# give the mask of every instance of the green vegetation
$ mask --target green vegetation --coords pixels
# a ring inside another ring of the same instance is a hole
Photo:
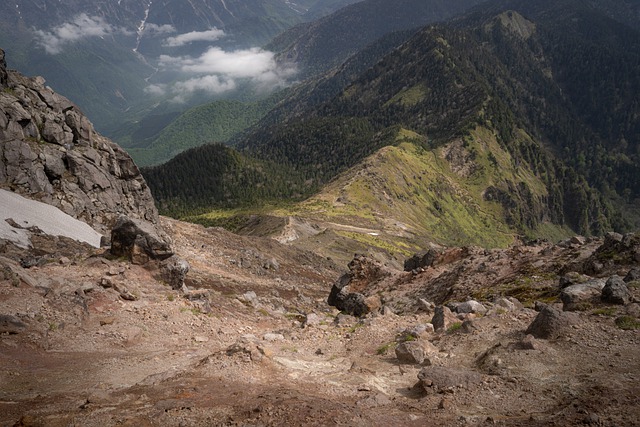
[[[132,136],[130,142],[121,141],[127,148],[128,152],[139,166],[148,166],[155,165],[168,161],[180,152],[212,142],[221,143],[226,142],[235,135],[259,121],[274,104],[276,98],[272,97],[264,101],[251,103],[244,103],[237,101],[218,101],[193,108],[183,113],[164,127],[164,115],[158,117],[159,121],[154,121],[152,116],[141,122],[140,126]]]
[[[632,316],[624,315],[616,318],[615,323],[620,329],[625,330],[633,330],[640,329],[640,321]]]
[[[447,328],[446,333],[450,334],[454,333],[458,331],[462,328],[462,322],[456,322],[452,324]]]
[[[386,354],[389,350],[396,347],[397,346],[397,342],[396,341],[393,341],[386,343],[377,348],[376,353],[378,355],[382,355]]]

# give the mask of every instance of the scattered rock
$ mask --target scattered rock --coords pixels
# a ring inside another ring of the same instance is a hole
[[[629,303],[632,296],[624,281],[618,276],[612,276],[607,281],[605,285],[602,289],[601,297],[603,302],[612,304],[625,305]]]
[[[484,314],[487,312],[487,308],[480,303],[474,300],[471,300],[461,303],[456,306],[456,313],[465,313]]]
[[[243,295],[239,297],[240,300],[255,308],[259,306],[260,305],[259,300],[256,293],[253,291],[248,291],[243,294]]]
[[[451,311],[448,307],[443,306],[439,306],[435,308],[435,312],[431,322],[433,325],[436,332],[446,331],[452,324],[459,322],[457,318]]]
[[[401,336],[406,337],[411,337],[416,339],[433,332],[435,330],[433,325],[429,323],[424,324],[419,324],[409,328],[404,329],[401,333]]]
[[[527,329],[526,333],[531,335],[536,338],[543,339],[555,339],[569,335],[572,326],[578,324],[577,316],[574,313],[559,311],[548,305],[542,307],[539,313]]]
[[[0,334],[17,334],[23,331],[27,326],[27,325],[15,317],[10,315],[0,314]]]
[[[396,356],[400,363],[409,364],[422,364],[425,359],[425,353],[423,348],[418,341],[405,341],[396,346],[395,351]]]
[[[517,345],[517,349],[518,348],[522,350],[536,350],[540,349],[541,345],[539,341],[532,335],[531,334],[527,334]]]
[[[285,339],[284,335],[277,333],[268,333],[263,336],[263,340],[270,342],[282,341],[286,340]]]
[[[421,268],[427,268],[432,266],[436,260],[439,254],[437,250],[433,249],[429,249],[429,250],[417,253],[410,258],[406,259],[404,263],[404,271],[409,272]]]
[[[320,316],[314,313],[310,313],[305,316],[305,319],[303,325],[306,327],[319,325],[321,322]]]
[[[636,281],[640,281],[640,269],[638,268],[632,268],[623,279],[625,283],[628,283]]]

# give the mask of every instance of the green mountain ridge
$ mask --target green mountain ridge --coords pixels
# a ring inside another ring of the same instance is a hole
[[[424,28],[356,78],[347,77],[348,86],[327,100],[309,101],[320,85],[296,92],[282,104],[307,106],[298,111],[279,110],[278,120],[265,119],[236,143],[244,155],[281,165],[283,170],[296,172],[295,194],[310,197],[354,168],[361,170],[366,159],[390,146],[410,151],[397,135],[412,134],[411,143],[422,149],[421,154],[404,155],[407,163],[426,166],[427,158],[435,162],[446,147],[462,143],[463,158],[483,171],[455,177],[455,184],[464,190],[433,193],[433,189],[413,191],[417,183],[407,178],[394,185],[394,193],[423,211],[432,211],[435,219],[409,220],[411,209],[401,208],[397,214],[363,202],[367,191],[343,199],[341,210],[372,218],[378,211],[382,217],[394,218],[418,230],[414,242],[429,236],[434,241],[447,244],[466,242],[500,246],[515,235],[558,238],[571,232],[589,235],[638,226],[638,139],[634,132],[637,122],[628,119],[638,114],[634,96],[625,90],[637,84],[637,50],[611,49],[617,44],[626,48],[637,44],[638,33],[616,22],[593,8],[567,0],[559,10],[556,2],[533,13],[515,10],[523,2],[508,2],[503,10],[486,17],[477,11],[450,23]],[[450,195],[467,194],[477,218],[456,218],[464,203]],[[394,172],[381,167],[366,175],[372,180],[387,180]],[[604,88],[592,77],[610,60]],[[290,207],[283,215],[295,214],[312,219],[315,213]],[[488,224],[485,231],[511,237],[491,241],[477,221]],[[584,84],[580,91],[570,72],[581,62],[583,67],[576,74]],[[580,24],[596,20],[601,30],[585,34],[588,27]],[[373,185],[368,197],[377,197],[383,187]],[[435,177],[452,176],[433,165]],[[272,194],[271,200],[288,197],[282,192]],[[374,223],[362,225],[364,229],[377,229]],[[612,136],[624,135],[625,145]],[[340,214],[340,222],[347,222],[349,215]],[[588,52],[594,54],[590,61],[583,61]],[[572,13],[556,14],[567,7]],[[337,70],[329,79],[339,79]],[[604,103],[583,101],[604,99]]]

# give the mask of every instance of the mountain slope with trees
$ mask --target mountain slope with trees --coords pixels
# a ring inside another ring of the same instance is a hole
[[[288,101],[295,105],[310,106],[302,111],[281,112],[280,120],[266,120],[236,144],[245,153],[298,171],[303,194],[311,194],[385,146],[398,144],[397,134],[402,128],[421,137],[414,140],[429,153],[457,140],[465,141],[475,132],[490,133],[511,159],[507,164],[494,161],[477,163],[485,168],[510,167],[516,177],[519,170],[529,170],[536,180],[501,179],[475,188],[485,200],[499,203],[501,220],[515,232],[535,236],[535,230],[550,224],[585,234],[599,234],[611,229],[623,229],[638,226],[638,160],[637,103],[638,57],[638,32],[611,19],[606,13],[581,2],[568,0],[560,2],[537,2],[535,9],[520,1],[491,3],[490,13],[481,8],[461,19],[423,29],[362,73],[333,98],[317,103],[311,102],[315,88],[297,93],[304,97]],[[467,157],[472,164],[479,154],[470,149]]]

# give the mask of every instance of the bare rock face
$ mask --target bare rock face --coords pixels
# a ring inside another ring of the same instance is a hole
[[[122,214],[154,224],[158,222],[158,215],[149,188],[130,156],[120,147],[95,131],[92,124],[72,102],[45,86],[43,77],[27,78],[14,71],[5,69],[4,52],[0,49],[0,188],[6,188],[25,197],[53,205],[69,215],[85,222],[102,234],[106,234]]]

